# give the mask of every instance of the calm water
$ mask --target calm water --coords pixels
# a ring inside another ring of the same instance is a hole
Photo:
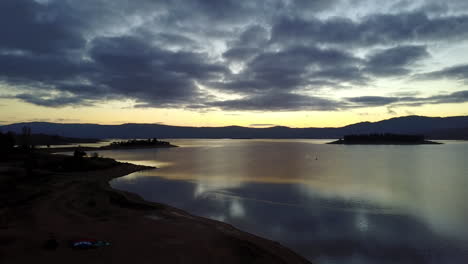
[[[105,151],[102,155],[124,161],[157,166],[161,169],[135,173],[113,181],[112,185],[116,188],[138,193],[148,200],[166,203],[198,215],[227,222],[241,229],[282,243],[316,263],[448,263],[453,264],[468,263],[468,147],[468,142],[448,142],[442,145],[402,146],[356,146],[324,145],[325,141],[311,140],[170,140],[175,144],[183,147],[173,149]]]

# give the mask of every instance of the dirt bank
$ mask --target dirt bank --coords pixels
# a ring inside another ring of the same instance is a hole
[[[65,172],[55,173],[37,170],[34,177],[22,175],[21,170],[10,164],[3,164],[0,171],[3,181],[2,203],[0,209],[0,263],[10,264],[17,263],[139,263],[267,263],[310,263],[305,259],[277,243],[240,231],[225,223],[194,216],[175,208],[161,204],[146,202],[137,195],[112,189],[108,183],[112,178],[120,177],[147,167],[121,163],[106,169],[82,172]],[[111,242],[111,246],[94,249],[78,250],[69,247],[68,241],[78,238],[92,238]],[[44,243],[52,237],[59,243],[55,250],[48,250],[43,248]]]

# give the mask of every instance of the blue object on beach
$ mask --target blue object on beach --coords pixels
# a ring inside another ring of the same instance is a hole
[[[105,246],[109,246],[112,245],[108,242],[104,241],[100,241],[93,239],[83,239],[81,240],[75,240],[71,242],[71,246],[72,248],[81,249],[88,249],[101,247]]]

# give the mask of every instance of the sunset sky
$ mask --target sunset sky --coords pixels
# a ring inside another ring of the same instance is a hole
[[[468,115],[468,0],[388,1],[352,0],[265,0],[261,1],[219,0],[164,1],[149,0],[0,0],[0,124],[33,121],[115,124],[126,123],[161,123],[171,125],[206,126],[238,125],[256,127],[279,125],[294,127],[314,127],[339,126],[364,121],[375,121],[405,115],[445,116]]]

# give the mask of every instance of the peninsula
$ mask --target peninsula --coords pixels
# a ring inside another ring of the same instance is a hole
[[[125,141],[114,141],[107,145],[98,147],[82,146],[71,146],[48,148],[42,148],[41,151],[51,153],[68,152],[77,151],[75,150],[82,151],[89,151],[87,152],[96,151],[108,150],[123,149],[135,149],[158,148],[168,148],[179,147],[168,142],[159,140],[155,138],[152,139],[145,139],[141,140],[133,139]]]

